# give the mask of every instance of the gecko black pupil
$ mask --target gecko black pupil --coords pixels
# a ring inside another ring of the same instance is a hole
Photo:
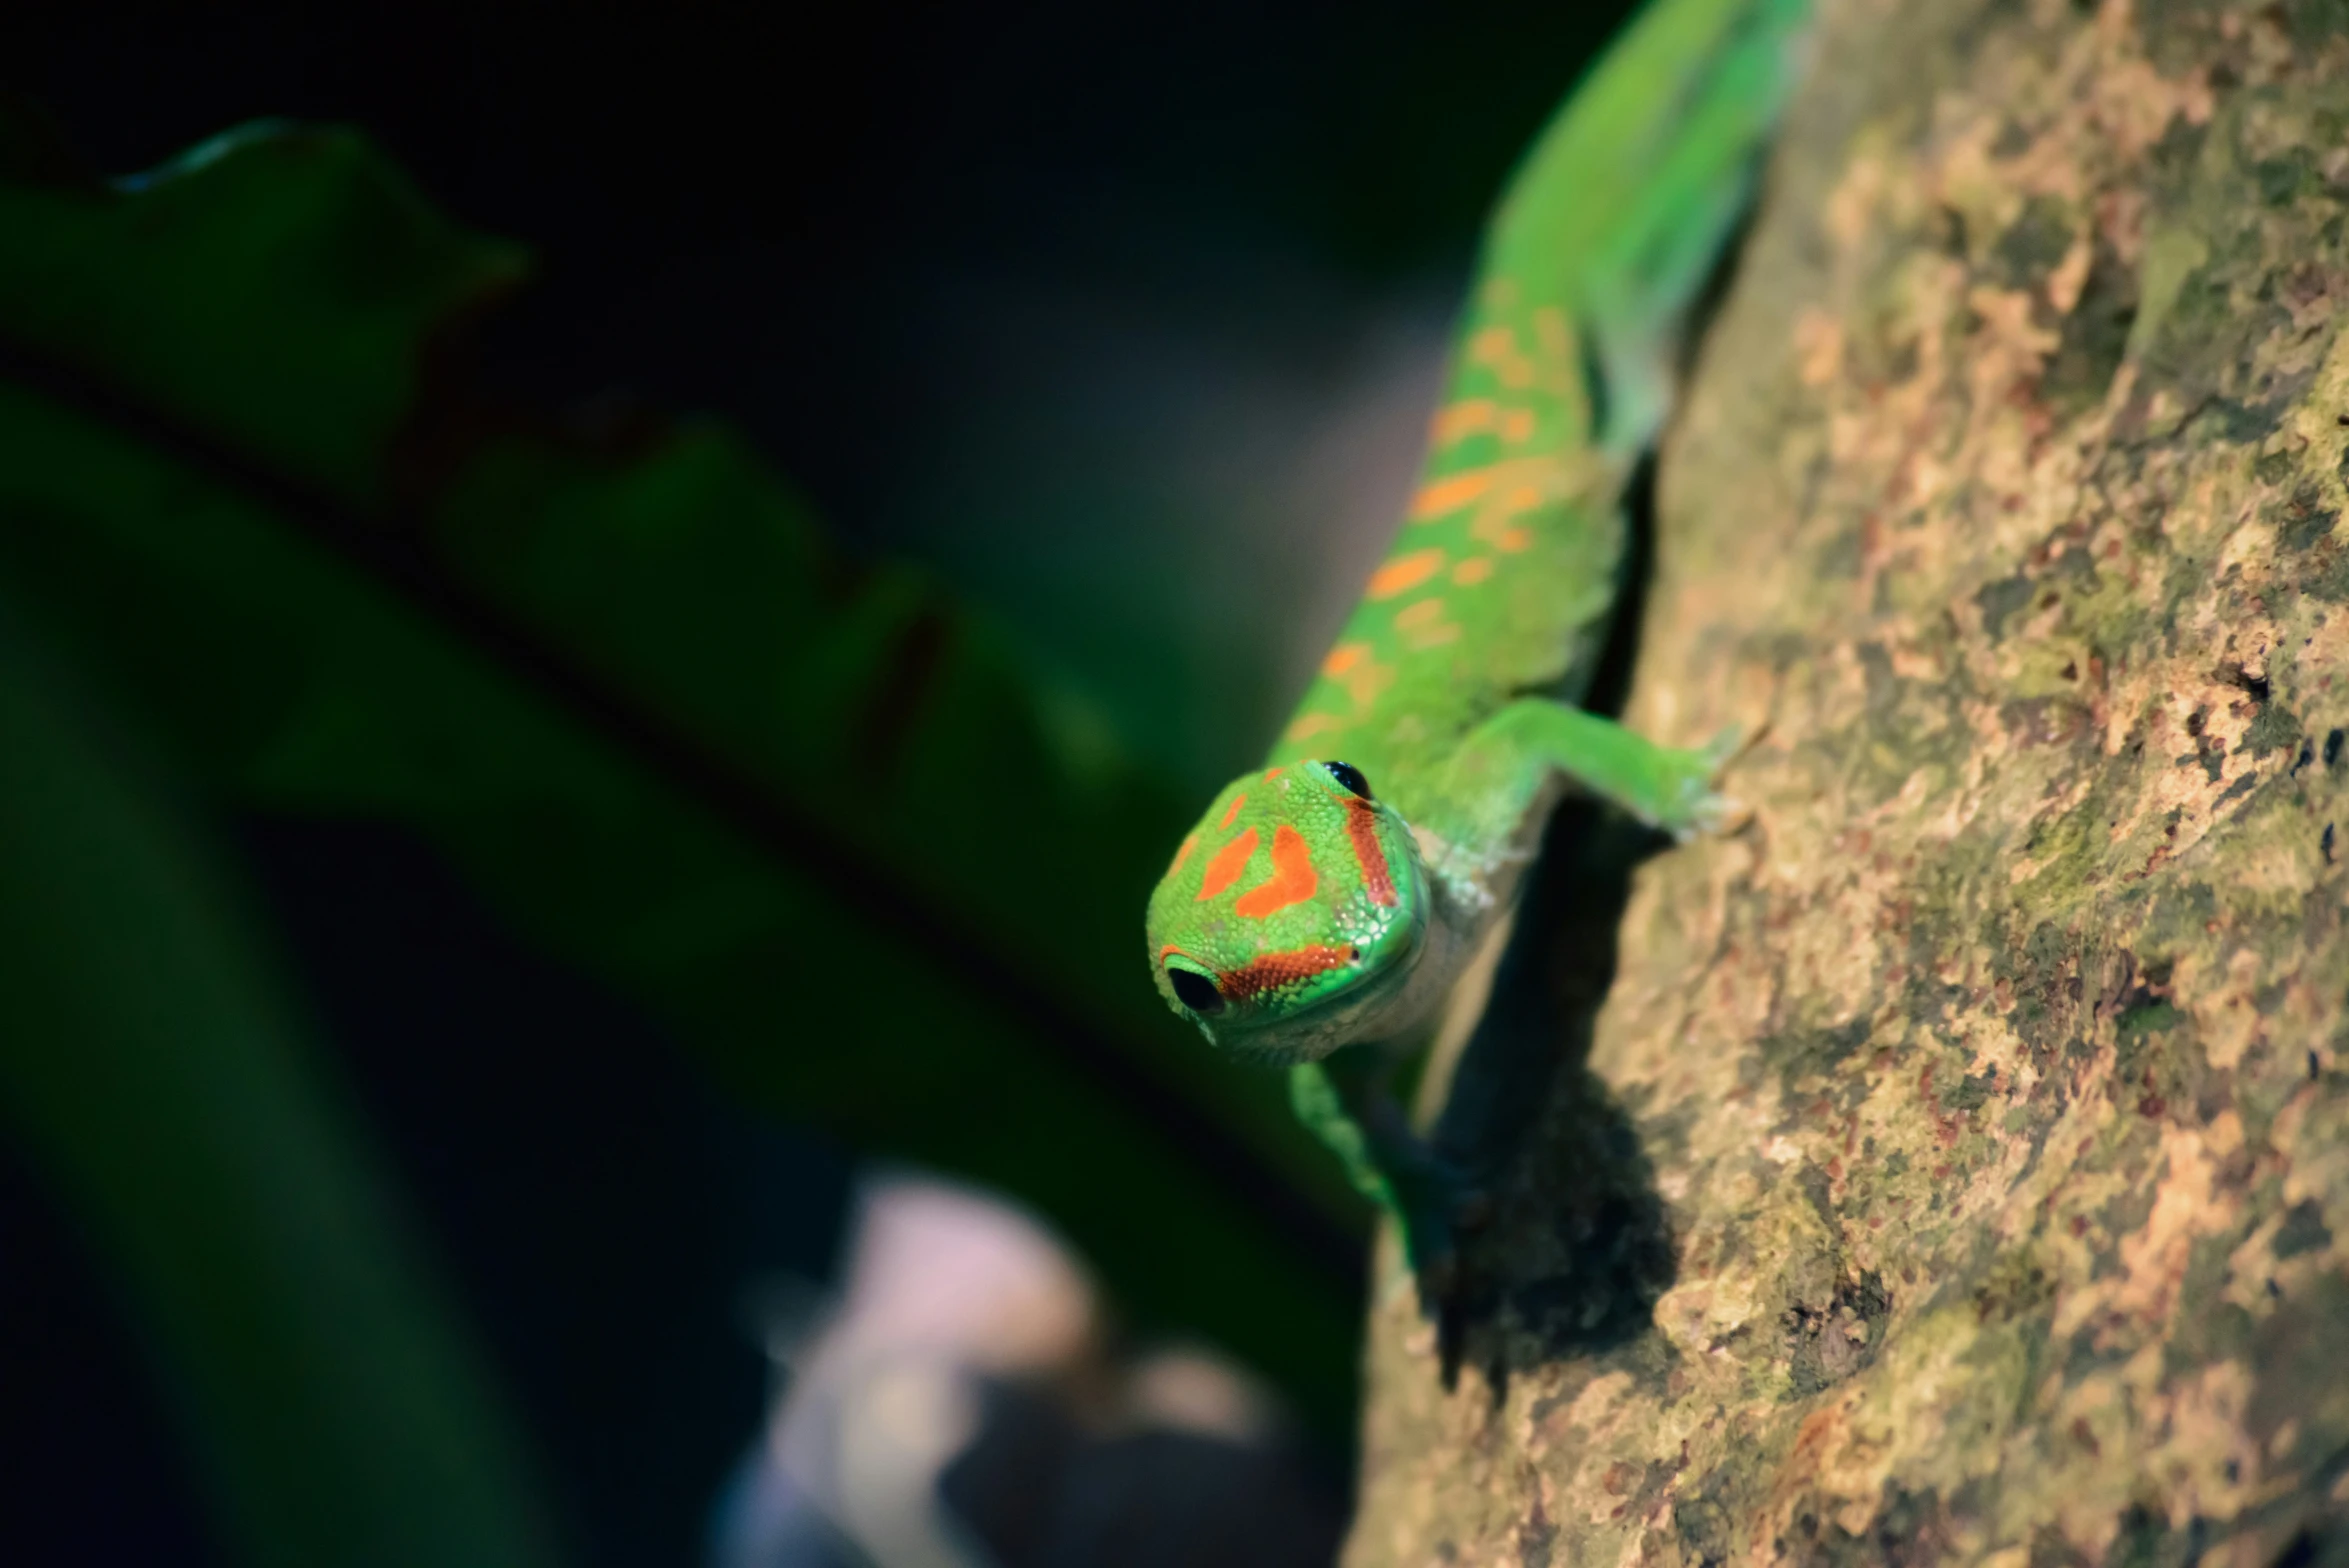
[[[1329,775],[1344,788],[1365,801],[1373,799],[1372,792],[1364,774],[1351,764],[1340,761],[1331,761],[1323,764]]]
[[[1213,983],[1207,977],[1186,969],[1169,968],[1167,972],[1171,984],[1179,1000],[1192,1011],[1203,1014],[1213,1014],[1221,1011],[1225,1005],[1224,999]]]

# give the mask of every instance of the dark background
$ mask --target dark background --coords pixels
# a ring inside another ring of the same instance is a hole
[[[1205,791],[1261,748],[1374,554],[1408,476],[1478,221],[1510,163],[1621,9],[1508,3],[1039,6],[1019,11],[449,7],[374,0],[294,13],[29,5],[0,29],[0,85],[44,104],[95,167],[128,172],[255,115],[350,121],[370,129],[441,207],[537,251],[540,283],[487,330],[490,373],[549,403],[619,396],[737,423],[860,547],[917,555],[1008,617],[1041,656],[1132,718],[1158,763]],[[509,936],[425,850],[389,830],[249,819],[237,839],[315,1012],[521,1405],[573,1535],[599,1565],[694,1561],[713,1488],[756,1428],[766,1380],[739,1305],[761,1277],[828,1269],[852,1156],[730,1108],[647,1021]],[[14,1562],[212,1562],[190,1479],[86,1258],[7,1149],[0,1147],[0,1502]]]

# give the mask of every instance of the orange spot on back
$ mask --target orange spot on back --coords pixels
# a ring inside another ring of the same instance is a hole
[[[1345,727],[1345,720],[1325,713],[1308,713],[1299,715],[1286,729],[1285,738],[1292,742],[1300,742],[1318,734]]]
[[[1527,409],[1512,409],[1502,416],[1499,432],[1503,440],[1510,443],[1520,443],[1529,439],[1534,433],[1536,422],[1534,414]]]
[[[1485,399],[1467,399],[1442,408],[1435,417],[1431,433],[1432,444],[1439,448],[1449,445],[1470,435],[1494,429],[1499,412],[1495,404]]]
[[[1369,644],[1362,642],[1340,643],[1332,648],[1323,661],[1320,672],[1324,675],[1333,678],[1339,677],[1357,665],[1371,651]]]
[[[1541,492],[1530,486],[1521,486],[1507,493],[1502,504],[1505,513],[1511,515],[1534,508],[1540,504]]]
[[[1494,567],[1490,557],[1472,557],[1459,563],[1451,574],[1453,582],[1462,586],[1473,586],[1487,580],[1492,574]]]
[[[1368,598],[1375,601],[1393,597],[1425,582],[1441,568],[1446,558],[1443,550],[1430,548],[1408,553],[1386,562],[1373,573],[1366,590]]]
[[[1504,326],[1491,326],[1480,331],[1470,340],[1467,357],[1472,364],[1499,365],[1518,358],[1513,331]]]
[[[1419,600],[1399,611],[1395,618],[1395,625],[1406,630],[1421,627],[1442,618],[1443,602],[1440,597]]]
[[[1240,896],[1233,905],[1234,913],[1247,918],[1262,918],[1311,898],[1317,890],[1318,878],[1311,862],[1310,848],[1295,828],[1285,823],[1277,826],[1271,850],[1273,876]]]
[[[1506,553],[1515,553],[1523,551],[1531,545],[1532,537],[1530,531],[1522,527],[1511,527],[1501,532],[1495,542],[1496,548]]]
[[[1340,682],[1357,708],[1367,708],[1391,683],[1395,674],[1394,666],[1374,663],[1365,663],[1344,676]]]
[[[1424,522],[1447,515],[1474,501],[1484,494],[1492,482],[1491,470],[1474,470],[1427,482],[1416,494],[1409,513],[1412,520]]]
[[[1420,600],[1406,607],[1396,616],[1395,624],[1408,646],[1416,650],[1422,650],[1453,641],[1460,635],[1460,627],[1444,619],[1444,604],[1441,597]]]
[[[1514,332],[1506,326],[1492,326],[1479,331],[1468,342],[1467,357],[1470,364],[1491,368],[1503,385],[1512,388],[1521,388],[1531,385],[1535,378],[1534,363],[1518,349]]]
[[[1197,845],[1197,834],[1193,833],[1185,836],[1167,873],[1170,877],[1179,872]]]
[[[1243,872],[1259,841],[1257,830],[1252,826],[1216,853],[1206,868],[1202,886],[1196,901],[1204,902],[1219,895],[1231,886]]]
[[[1228,829],[1236,819],[1248,796],[1244,792],[1236,796],[1219,822],[1218,829]]]
[[[1571,338],[1563,312],[1555,306],[1545,306],[1536,310],[1533,317],[1536,338],[1542,350],[1553,360],[1560,363],[1568,362],[1572,356]]]

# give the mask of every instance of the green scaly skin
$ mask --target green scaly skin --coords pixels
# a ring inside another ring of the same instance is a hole
[[[1685,319],[1747,202],[1763,148],[1794,77],[1807,0],[1653,0],[1542,135],[1496,216],[1421,485],[1400,535],[1263,770],[1235,781],[1212,802],[1153,894],[1146,923],[1154,977],[1167,1002],[1230,1055],[1289,1067],[1297,1113],[1343,1159],[1355,1184],[1397,1218],[1421,1281],[1439,1295],[1452,1277],[1455,1229],[1469,1193],[1413,1133],[1385,1085],[1394,1063],[1427,1044],[1453,983],[1512,900],[1558,794],[1580,786],[1681,837],[1711,825],[1722,808],[1710,785],[1726,750],[1668,750],[1576,708],[1618,596],[1626,538],[1621,503],[1630,470],[1663,424]]]

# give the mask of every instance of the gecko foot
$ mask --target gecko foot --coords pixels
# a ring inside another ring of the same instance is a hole
[[[1689,766],[1678,783],[1685,803],[1666,826],[1676,840],[1684,843],[1693,839],[1732,831],[1751,818],[1752,810],[1747,804],[1714,788],[1727,766],[1753,746],[1767,730],[1767,722],[1751,729],[1735,724],[1723,728],[1704,747],[1680,753]]]
[[[1490,1224],[1496,1208],[1489,1193],[1448,1169],[1424,1171],[1402,1215],[1406,1254],[1418,1283],[1422,1304],[1430,1312],[1459,1293],[1462,1271],[1459,1243],[1463,1235],[1476,1233]]]

